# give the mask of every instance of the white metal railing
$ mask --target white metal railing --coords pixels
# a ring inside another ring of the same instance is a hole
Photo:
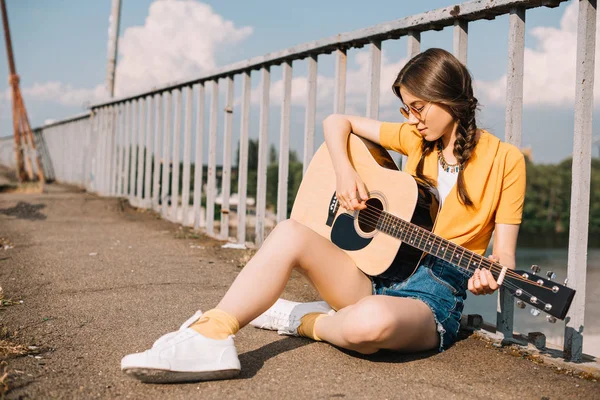
[[[366,116],[378,118],[382,42],[406,36],[408,40],[407,54],[411,57],[420,51],[421,32],[454,26],[454,55],[467,64],[468,22],[509,14],[509,24],[505,139],[519,147],[521,143],[525,18],[527,9],[544,6],[555,7],[565,0],[479,0],[452,6],[304,44],[230,65],[198,78],[93,105],[90,114],[39,128],[47,147],[57,180],[77,184],[105,196],[124,196],[137,206],[153,208],[167,218],[195,228],[204,227],[206,234],[229,237],[232,113],[241,112],[238,183],[237,241],[245,244],[249,120],[251,71],[259,70],[261,74],[258,176],[255,233],[257,246],[264,242],[265,224],[270,75],[271,67],[281,65],[283,70],[283,100],[281,112],[277,222],[287,215],[287,188],[291,82],[294,60],[306,59],[308,64],[308,92],[304,136],[304,169],[308,165],[314,150],[318,56],[334,52],[336,60],[335,67],[334,112],[343,113],[345,109],[347,49],[368,46],[370,56]],[[592,94],[594,74],[596,0],[579,0],[573,178],[568,273],[569,286],[578,290],[566,322],[564,348],[567,359],[581,361],[583,336],[589,200],[590,187]],[[219,233],[215,232],[214,216],[216,192],[219,87],[224,84],[226,96],[223,131],[222,204]],[[513,334],[513,299],[506,291],[500,290],[497,331],[510,341]],[[208,159],[205,212],[201,211],[203,168],[195,168],[193,178],[190,173],[190,165],[203,166],[204,121],[208,117]],[[241,105],[234,107],[233,83],[237,76],[242,79]],[[204,115],[205,89],[208,85],[211,91],[209,116]],[[181,197],[179,193],[179,163],[183,165]],[[195,137],[195,147],[191,153],[192,132]],[[194,92],[196,96],[196,109],[192,109]],[[183,131],[183,147],[179,143]],[[195,113],[195,130],[192,122]]]
[[[8,137],[0,138],[0,165],[11,168],[12,169],[16,169],[15,161],[14,146],[15,146],[14,141],[14,137]]]

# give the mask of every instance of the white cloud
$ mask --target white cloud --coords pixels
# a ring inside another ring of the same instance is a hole
[[[148,16],[143,26],[127,28],[119,43],[120,59],[117,66],[116,79],[116,95],[123,95],[150,89],[154,87],[204,74],[217,67],[215,57],[217,53],[228,50],[230,46],[240,42],[252,34],[253,29],[249,27],[237,28],[232,22],[215,13],[209,5],[194,1],[157,1],[151,4]]]
[[[26,99],[29,98],[39,101],[52,101],[67,106],[78,106],[85,107],[91,103],[102,101],[108,96],[104,85],[98,85],[94,88],[90,89],[74,88],[72,85],[54,81],[41,84],[37,83],[30,87],[26,87],[21,90],[22,94]]]
[[[577,36],[578,2],[574,2],[566,7],[558,28],[550,27],[536,27],[531,29],[530,33],[535,40],[536,46],[532,48],[525,48],[524,57],[524,75],[523,100],[525,105],[565,106],[565,104],[573,104],[575,96],[575,87]],[[494,81],[476,81],[475,84],[477,93],[485,103],[504,104],[506,96],[507,75],[505,75]],[[600,64],[596,60],[595,69],[595,99],[597,102],[600,98]],[[600,54],[600,30],[596,30],[596,54]]]
[[[69,107],[80,107],[84,109],[94,102],[101,102],[107,98],[107,91],[103,85],[98,85],[94,88],[89,89],[75,88],[71,85],[55,81],[42,83],[35,83],[31,86],[21,88],[21,93],[25,100],[26,105],[29,101],[47,102],[51,102]],[[9,86],[5,91],[0,92],[0,102],[6,103],[2,108],[12,107],[12,90]]]
[[[347,65],[357,64],[359,68],[353,69],[348,66],[346,76],[346,113],[359,115],[365,113],[364,106],[368,88],[369,51],[364,50],[354,53],[354,60],[348,60]],[[380,88],[380,107],[388,106],[398,101],[391,90],[391,85],[402,66],[406,63],[407,59],[403,58],[396,62],[390,62],[384,54],[382,54]],[[292,105],[302,106],[306,104],[308,92],[308,80],[306,75],[292,78],[292,95],[291,99]],[[317,81],[317,103],[327,101],[332,102],[335,86],[335,78],[318,74]],[[270,104],[281,104],[283,97],[283,78],[270,83]],[[262,90],[260,85],[252,90],[251,97],[252,103],[259,104]],[[237,102],[241,101],[238,97]]]
[[[193,0],[157,0],[151,4],[144,26],[128,27],[119,41],[119,60],[116,78],[116,95],[121,96],[137,92],[204,74],[217,67],[216,58],[218,52],[226,51],[252,34],[252,27],[236,27],[234,23],[215,13],[209,5]],[[537,27],[530,30],[536,44],[534,48],[525,48],[524,104],[563,105],[574,100],[577,21],[577,2],[566,7],[559,28],[549,27]],[[92,88],[76,88],[69,84],[52,81],[22,88],[26,99],[53,102],[67,106],[81,106],[105,100],[106,94],[103,83]],[[360,111],[363,115],[367,92],[369,55],[366,49],[353,54],[353,62],[348,62],[346,98],[346,110]],[[394,62],[387,59],[384,52],[382,57],[380,106],[382,110],[397,101],[391,91],[390,86],[395,76],[405,62],[406,57]],[[496,80],[488,81],[475,80],[476,91],[483,103],[504,104],[506,92],[506,74]],[[318,75],[317,98],[318,103],[332,102],[335,83],[333,76]],[[305,76],[299,76],[292,79],[292,104],[304,106],[307,94],[307,80]],[[271,82],[271,104],[281,104],[283,90],[283,80]],[[260,86],[252,89],[252,103],[259,103]],[[600,53],[600,29],[597,33],[597,53]],[[594,81],[600,89],[600,74]],[[2,97],[10,99],[8,89]],[[600,73],[600,63],[596,63],[596,71]],[[595,89],[596,96],[600,99],[600,91]]]
[[[228,46],[238,43],[249,36],[253,32],[251,27],[236,28],[233,23],[214,13],[211,7],[201,2],[181,0],[159,0],[151,4],[148,15],[143,26],[130,27],[125,30],[123,37],[119,39],[119,52],[120,58],[117,65],[115,83],[115,95],[120,96],[142,91],[155,87],[197,76],[207,72],[216,67],[215,55],[219,52],[228,50]],[[91,88],[78,88],[66,83],[51,81],[21,88],[23,95],[27,100],[52,102],[67,106],[79,106],[84,107],[104,100],[108,97],[104,83]],[[0,98],[10,101],[10,88]]]

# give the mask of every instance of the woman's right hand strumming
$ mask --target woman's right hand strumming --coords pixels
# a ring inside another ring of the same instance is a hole
[[[351,167],[344,169],[336,174],[336,194],[341,206],[350,211],[353,210],[361,210],[366,208],[366,201],[369,197],[364,183],[356,171]]]
[[[351,132],[375,143],[379,143],[379,131],[381,123],[375,120],[362,117],[352,116],[337,114],[332,114],[323,121],[324,136],[333,164],[337,180],[336,185],[336,194],[341,206],[348,210],[360,210],[366,208],[365,200],[368,200],[368,193],[364,183],[349,161],[346,149],[348,138]]]

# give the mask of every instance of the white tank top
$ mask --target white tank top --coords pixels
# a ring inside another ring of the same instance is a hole
[[[443,204],[445,200],[452,188],[456,184],[458,173],[454,173],[446,172],[438,162],[438,177],[437,188],[440,196],[441,204]]]

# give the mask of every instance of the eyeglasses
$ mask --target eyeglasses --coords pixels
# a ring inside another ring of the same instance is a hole
[[[411,107],[413,106],[404,105],[400,107],[400,111],[403,116],[407,119],[410,119],[411,112],[413,116],[417,119],[424,122],[424,118],[421,114],[425,108],[426,107],[432,103],[428,102],[427,104],[419,108]],[[429,107],[427,111],[428,111],[430,107]]]

